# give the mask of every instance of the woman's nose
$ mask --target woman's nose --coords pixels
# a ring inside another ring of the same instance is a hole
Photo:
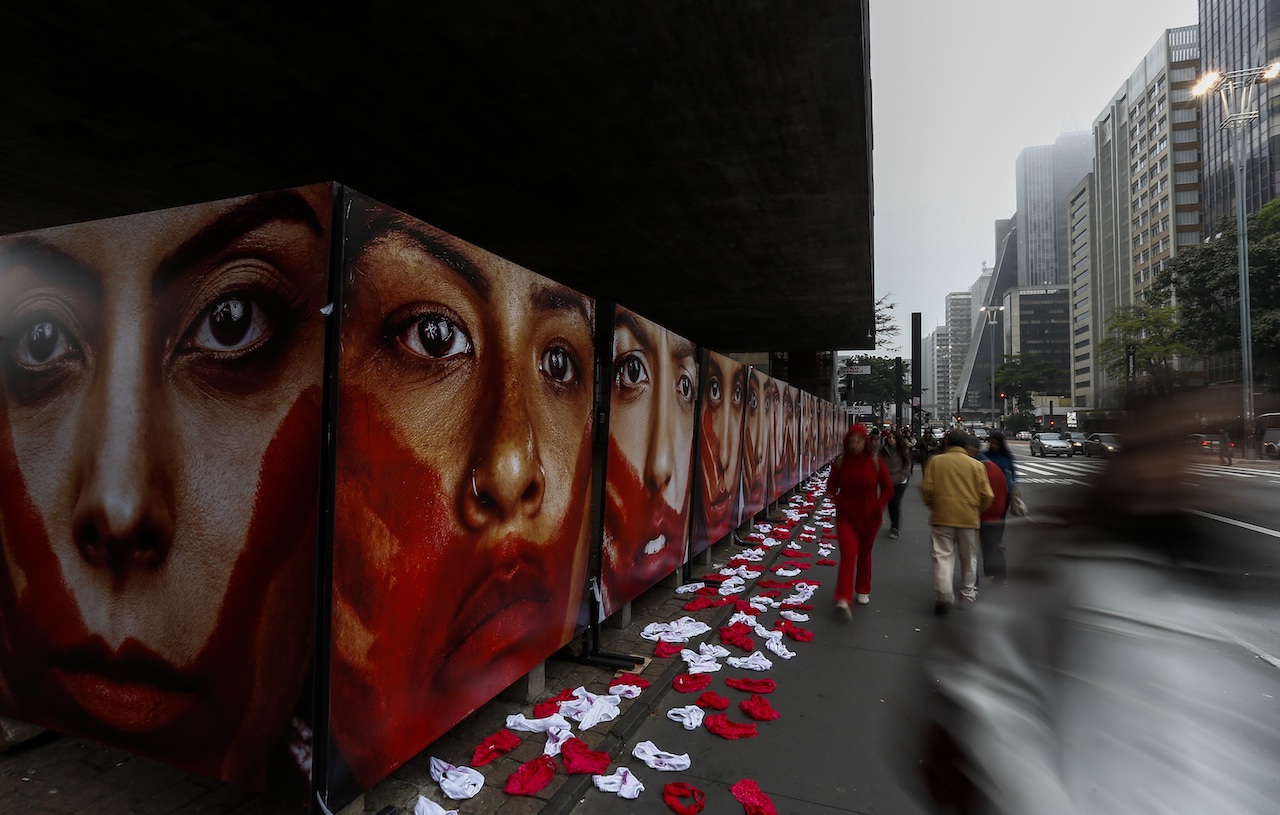
[[[508,382],[498,405],[488,442],[477,447],[478,453],[469,476],[469,483],[462,485],[467,492],[464,502],[464,520],[474,528],[493,522],[506,522],[517,518],[536,516],[540,511],[545,492],[545,473],[542,466],[528,402],[529,396],[521,381]]]
[[[676,429],[675,424],[675,384],[660,374],[656,377],[653,399],[653,413],[649,431],[649,447],[646,459],[645,474],[647,485],[654,493],[661,493],[671,483],[676,465],[675,456]]]
[[[159,568],[166,561],[174,536],[173,485],[166,469],[178,453],[166,444],[172,438],[162,417],[164,397],[157,388],[147,388],[147,376],[135,359],[127,371],[121,366],[108,366],[94,380],[79,431],[80,441],[76,448],[78,489],[72,520],[72,536],[83,559],[95,568],[106,569],[118,577]]]

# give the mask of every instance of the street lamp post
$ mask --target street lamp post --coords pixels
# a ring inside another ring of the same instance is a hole
[[[1235,167],[1236,217],[1238,237],[1239,285],[1241,325],[1241,348],[1245,450],[1245,458],[1256,458],[1253,395],[1253,371],[1246,207],[1244,131],[1259,115],[1256,90],[1259,83],[1273,79],[1280,74],[1280,62],[1269,66],[1228,72],[1213,72],[1203,75],[1191,93],[1199,97],[1217,89],[1223,106],[1223,120],[1221,128],[1231,128],[1233,160]]]
[[[1005,306],[980,306],[980,311],[986,315],[988,325],[991,329],[991,335],[989,339],[990,361],[990,405],[992,417],[991,424],[993,430],[996,424],[995,379],[995,357],[996,327],[999,314],[1004,311]]]

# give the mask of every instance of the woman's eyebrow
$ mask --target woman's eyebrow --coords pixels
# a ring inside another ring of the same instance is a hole
[[[0,275],[6,274],[14,267],[23,266],[28,268],[34,273],[55,283],[87,291],[100,299],[102,292],[102,282],[96,271],[55,245],[36,237],[22,237],[0,246]]]
[[[414,243],[424,252],[437,259],[444,266],[455,273],[469,286],[476,291],[485,302],[489,301],[492,286],[485,271],[450,242],[444,235],[417,223],[398,218],[387,231],[388,234],[399,234]]]
[[[324,236],[325,230],[314,210],[299,193],[292,189],[255,196],[217,217],[184,242],[161,262],[152,282],[152,293],[157,294],[172,284],[174,280],[241,237],[266,224],[279,221],[300,223],[308,228],[318,237]]]
[[[593,308],[585,296],[561,284],[540,281],[534,284],[531,300],[535,311],[541,313],[570,311],[579,313],[590,328],[594,329]]]

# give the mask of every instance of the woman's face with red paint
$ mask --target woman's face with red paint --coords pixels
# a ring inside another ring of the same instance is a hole
[[[765,376],[753,368],[748,376],[744,416],[743,485],[744,503],[749,507],[755,507],[753,512],[763,507],[765,482],[764,466],[767,440],[765,429],[765,418],[766,404],[763,391]]]
[[[691,487],[691,466],[697,370],[694,345],[649,321],[620,309],[614,334],[614,357],[610,420],[610,437],[605,516],[605,569],[606,612],[612,612],[679,566],[685,554]]]
[[[224,780],[255,784],[271,748],[288,739],[290,720],[310,674],[320,434],[320,401],[330,188],[321,186],[47,230],[0,240],[0,388],[0,542],[6,567],[0,572],[0,709],[5,713],[94,738]]]
[[[366,234],[350,265],[343,331],[334,566],[333,736],[360,786],[369,786],[564,644],[572,636],[584,592],[590,510],[594,303],[575,292],[423,224],[367,203]]]
[[[765,447],[766,493],[766,500],[771,500],[780,489],[781,480],[779,468],[781,464],[781,429],[780,422],[782,415],[780,393],[777,381],[771,378],[766,381],[763,391]]]
[[[746,366],[727,357],[712,353],[702,382],[701,470],[699,482],[702,491],[700,503],[703,511],[703,526],[712,542],[724,536],[737,523],[734,514],[736,498],[741,480],[740,471],[742,422],[746,397]]]

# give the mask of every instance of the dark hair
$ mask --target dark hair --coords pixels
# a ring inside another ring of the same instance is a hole
[[[957,428],[949,431],[946,437],[946,442],[948,447],[967,448],[969,436],[964,430]]]
[[[1003,432],[998,431],[994,431],[989,434],[988,442],[989,446],[991,442],[999,442],[1002,448],[1007,446],[1006,440]]]

